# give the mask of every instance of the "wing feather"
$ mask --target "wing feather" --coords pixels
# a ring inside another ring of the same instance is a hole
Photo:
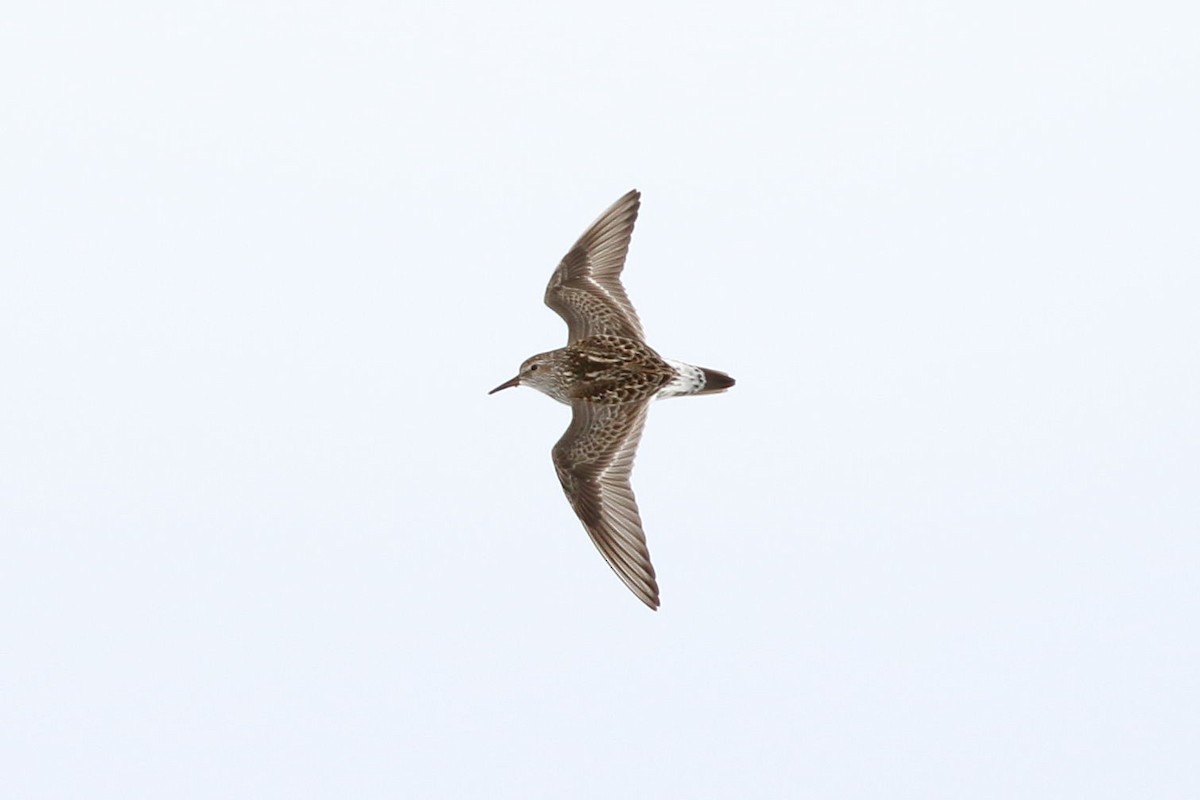
[[[630,478],[635,454],[644,426],[649,403],[606,405],[575,401],[572,423],[554,448],[552,454],[557,474],[567,497],[593,542],[615,573],[640,600],[654,610],[659,606],[659,592]]]
[[[589,227],[563,258],[550,279],[545,295],[545,303],[563,318],[569,329],[568,345],[597,334],[611,334],[642,341],[644,336],[639,318],[620,280],[640,204],[640,192],[632,190],[614,203]]]

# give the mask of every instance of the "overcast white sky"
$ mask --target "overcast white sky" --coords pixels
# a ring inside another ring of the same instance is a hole
[[[1192,3],[480,3],[351,2],[25,3],[6,12],[0,43],[0,773],[11,798],[1194,798],[1200,795],[1200,363],[1200,52]],[[633,186],[645,193],[625,280],[654,346],[667,356],[729,371],[740,383],[726,395],[656,405],[633,476],[664,596],[661,612],[647,611],[606,568],[561,495],[548,455],[570,412],[529,389],[485,396],[530,354],[564,344],[565,326],[540,300],[556,261],[596,214]]]

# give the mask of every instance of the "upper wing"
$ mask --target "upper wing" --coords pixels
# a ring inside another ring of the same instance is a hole
[[[640,192],[632,190],[617,201],[592,224],[564,257],[551,277],[545,295],[545,303],[568,323],[570,345],[593,334],[612,334],[641,341],[644,337],[640,321],[620,282],[620,278],[640,204]]]
[[[659,593],[630,479],[635,452],[643,429],[649,404],[599,405],[576,400],[571,425],[553,449],[553,459],[558,476],[568,499],[598,549],[621,580],[651,609],[659,607]]]

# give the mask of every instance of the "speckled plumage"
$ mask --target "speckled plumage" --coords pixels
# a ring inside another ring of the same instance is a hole
[[[546,289],[545,300],[568,324],[568,346],[527,358],[517,376],[491,391],[526,384],[573,408],[572,422],[551,453],[564,493],[598,549],[621,580],[652,610],[659,606],[659,592],[629,477],[650,402],[659,398],[721,392],[735,384],[732,378],[720,372],[662,358],[645,343],[641,324],[620,280],[641,197],[635,189],[622,197],[588,228],[558,265]]]
[[[577,400],[603,404],[618,404],[648,401],[676,377],[676,371],[642,342],[607,334],[599,334],[579,341],[567,347],[534,356],[523,364],[522,372],[542,370],[540,375],[530,375],[530,380],[524,381],[557,400],[569,404]]]

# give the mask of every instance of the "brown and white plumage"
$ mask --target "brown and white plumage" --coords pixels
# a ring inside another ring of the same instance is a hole
[[[647,415],[649,402],[614,405],[601,405],[578,399],[572,405],[572,423],[551,452],[556,472],[568,500],[597,548],[621,580],[649,607],[658,608],[659,593],[630,479],[634,458]]]
[[[726,373],[663,359],[645,343],[641,324],[620,280],[641,197],[635,189],[618,200],[587,229],[558,265],[546,289],[545,302],[568,323],[568,346],[526,359],[518,375],[492,391],[526,384],[572,407],[572,422],[551,452],[556,472],[569,502],[594,543],[616,574],[651,609],[659,607],[659,593],[630,479],[634,459],[650,403],[657,398],[721,392],[735,383]]]
[[[633,189],[613,204],[594,222],[565,255],[550,279],[544,296],[545,303],[565,320],[569,329],[568,345],[597,334],[611,334],[641,341],[645,340],[642,326],[620,280],[633,230],[640,206],[640,193]]]

